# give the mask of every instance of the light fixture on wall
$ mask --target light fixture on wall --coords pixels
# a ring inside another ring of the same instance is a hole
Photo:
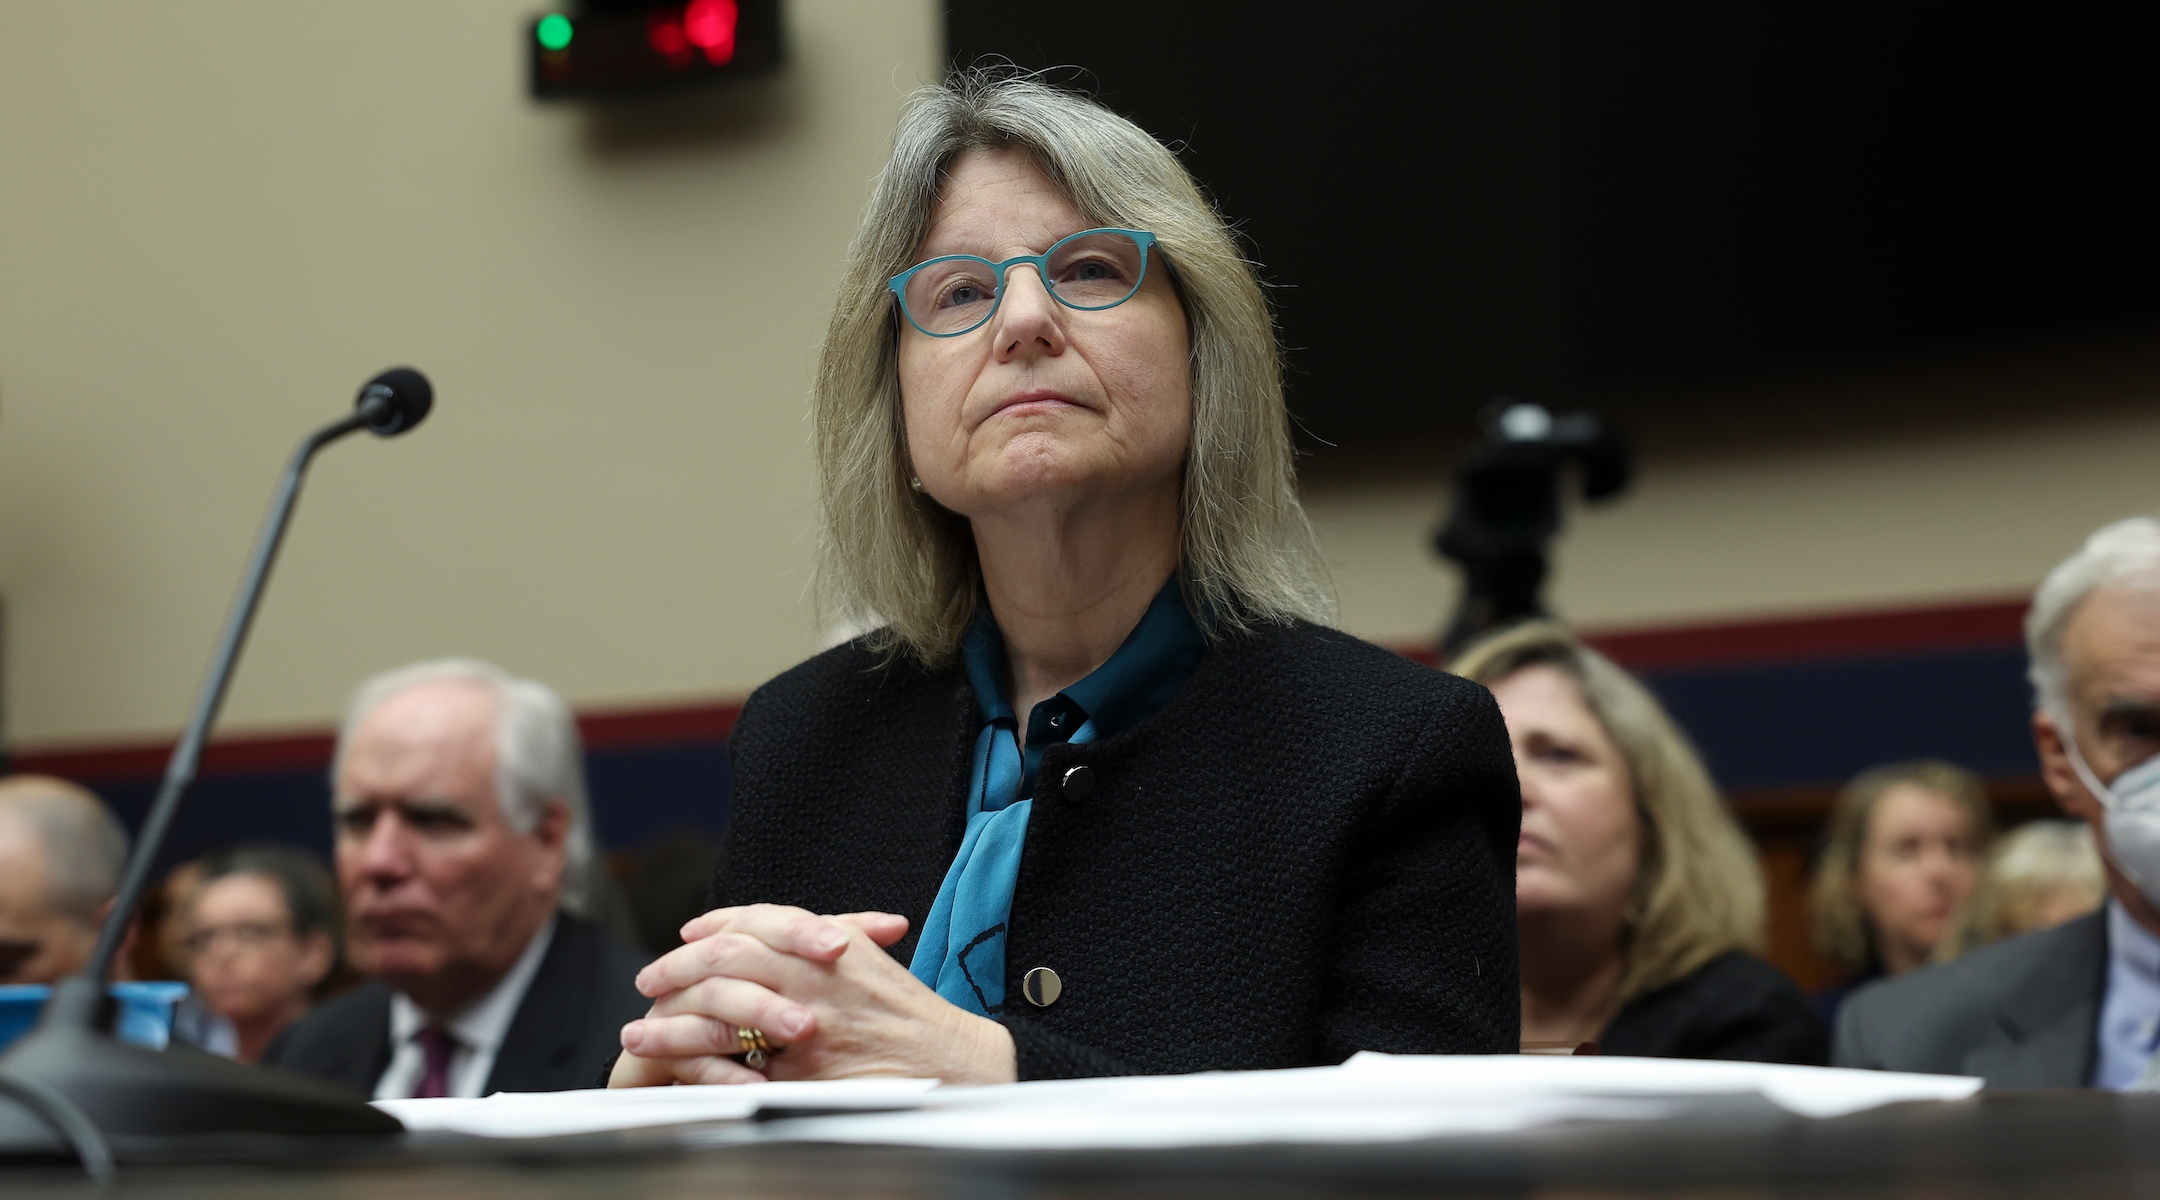
[[[673,89],[766,71],[781,62],[780,0],[676,0],[670,3],[617,0],[587,0],[572,11],[550,13],[533,20],[527,32],[532,94],[538,99],[599,98]]]

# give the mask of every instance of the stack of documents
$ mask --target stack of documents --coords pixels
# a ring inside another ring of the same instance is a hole
[[[1512,1132],[1572,1121],[1656,1120],[1709,1099],[1752,1098],[1804,1117],[1833,1117],[1893,1102],[1962,1099],[1979,1090],[1979,1079],[1727,1062],[1605,1057],[1501,1056],[1394,1056],[1366,1053],[1338,1067],[1026,1083],[994,1087],[941,1089],[931,1080],[868,1080],[501,1095],[482,1100],[378,1101],[411,1129],[442,1129],[493,1137],[529,1137],[764,1118],[752,1128],[727,1127],[717,1140],[808,1141],[1004,1150],[1178,1147],[1267,1143],[1367,1143]]]
[[[391,1099],[374,1101],[374,1106],[398,1118],[409,1131],[450,1131],[486,1137],[517,1138],[549,1137],[719,1121],[737,1121],[772,1113],[867,1112],[914,1107],[939,1081],[930,1079],[867,1079],[811,1082],[776,1082],[737,1086],[688,1086],[539,1093],[498,1093],[483,1099]]]

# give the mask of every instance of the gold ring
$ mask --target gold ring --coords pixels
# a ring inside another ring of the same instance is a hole
[[[778,1048],[772,1047],[763,1031],[755,1028],[737,1026],[736,1036],[744,1064],[755,1070],[762,1070],[770,1060],[771,1055],[778,1052]]]

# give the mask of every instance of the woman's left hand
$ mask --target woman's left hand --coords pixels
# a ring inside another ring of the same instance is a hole
[[[648,1016],[623,1027],[624,1053],[610,1086],[673,1082],[714,1083],[877,1076],[934,1077],[953,1085],[1010,1082],[1016,1078],[1015,1052],[1009,1033],[997,1022],[965,1012],[937,995],[883,950],[906,934],[907,918],[880,912],[821,917],[791,906],[757,905],[714,910],[684,925],[685,944],[647,966],[636,979],[640,992],[656,1000]],[[735,1061],[738,1025],[761,1029],[776,1048],[760,1075]]]

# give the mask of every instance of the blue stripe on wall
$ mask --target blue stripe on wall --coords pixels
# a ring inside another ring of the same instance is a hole
[[[1991,776],[2030,775],[2038,770],[2031,744],[2024,653],[2017,647],[1842,660],[1646,672],[1644,678],[1694,740],[1723,788],[1742,789],[1841,782],[1865,767],[1916,757],[1942,757]],[[684,828],[718,835],[725,827],[731,785],[724,743],[592,750],[587,759],[596,839],[606,849],[634,849]],[[178,822],[165,859],[168,866],[219,844],[268,838],[329,853],[328,786],[320,770],[229,773],[200,781]],[[132,829],[138,828],[156,787],[154,781],[99,786]]]
[[[706,744],[592,751],[586,756],[595,836],[600,845],[612,849],[633,849],[685,828],[717,835],[725,829],[731,788],[731,772],[724,742]]]
[[[331,836],[328,784],[322,770],[249,772],[215,776],[197,781],[176,821],[157,866],[159,872],[217,846],[243,841],[275,841],[306,848],[328,857]],[[133,834],[138,834],[158,786],[155,781],[99,783],[94,789],[110,803]]]
[[[1847,660],[1645,673],[1645,680],[1694,739],[1721,786],[1730,789],[1841,782],[1869,766],[1919,757],[1941,757],[1990,776],[2029,775],[2039,770],[2030,735],[2030,708],[2023,649],[2004,648]]]
[[[717,835],[725,828],[730,788],[729,765],[724,743],[589,751],[587,765],[595,838],[603,849],[635,849],[685,828]],[[323,770],[224,773],[197,782],[176,823],[158,867],[160,871],[215,847],[241,841],[271,840],[308,848],[328,858],[331,848],[328,783]],[[96,790],[115,808],[132,833],[139,831],[157,787],[156,781],[101,783]]]

